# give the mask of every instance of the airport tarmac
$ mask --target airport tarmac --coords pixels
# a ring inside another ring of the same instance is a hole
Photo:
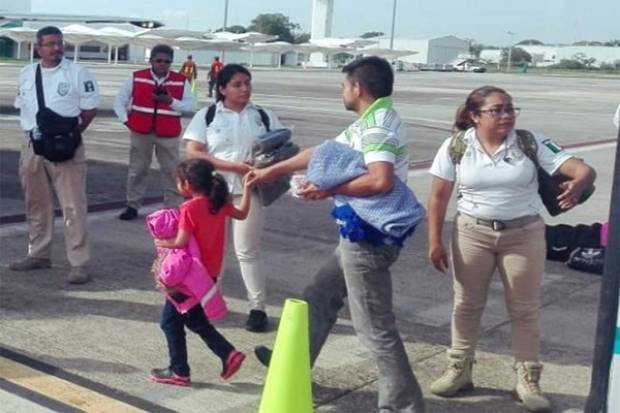
[[[1,412],[75,411],[222,412],[256,412],[266,372],[251,355],[231,384],[218,382],[219,363],[193,335],[188,338],[194,385],[187,389],[150,384],[145,378],[151,368],[166,364],[164,338],[157,324],[163,298],[154,290],[149,272],[154,250],[142,220],[127,223],[117,220],[117,209],[89,213],[93,282],[76,288],[65,283],[66,265],[61,228],[56,227],[53,269],[24,273],[9,272],[5,264],[24,253],[26,245],[26,224],[19,222],[0,225],[0,388]],[[588,203],[548,222],[589,223],[608,219],[616,133],[610,120],[618,100],[618,80],[518,75],[426,72],[397,74],[395,103],[408,126],[413,163],[409,183],[420,199],[427,199],[430,181],[424,166],[449,132],[453,113],[470,89],[487,83],[507,88],[523,111],[518,126],[545,133],[567,147],[598,169],[597,191]],[[474,373],[476,391],[450,400],[433,397],[427,388],[443,370],[452,303],[450,278],[430,269],[426,259],[426,226],[421,226],[393,268],[394,307],[408,354],[425,394],[429,412],[521,412],[511,396],[513,381],[509,320],[504,309],[501,281],[495,277],[483,321],[483,332]],[[336,244],[337,232],[329,216],[330,202],[308,203],[286,196],[270,207],[263,244],[269,283],[268,309],[272,330],[265,334],[249,334],[242,327],[247,309],[239,271],[232,255],[228,254],[223,288],[232,314],[217,327],[240,349],[249,353],[256,344],[272,345],[284,298],[299,297],[305,284]],[[558,412],[583,406],[589,387],[600,277],[567,269],[562,263],[548,263],[543,282],[541,315],[543,372],[542,385]],[[254,102],[275,110],[286,126],[294,126],[295,138],[306,147],[339,133],[355,117],[343,109],[338,90],[342,75],[336,71],[254,70]],[[357,341],[345,308],[313,371],[315,412],[354,413],[376,411],[376,371],[370,355]],[[89,198],[91,205],[122,206],[128,147],[126,132],[111,114],[111,103],[117,87],[131,74],[132,67],[91,65],[105,98],[100,114],[85,136],[89,161]],[[0,65],[0,117],[3,127],[0,155],[0,206],[3,216],[17,216],[24,210],[17,178],[17,151],[21,143],[16,113],[10,109],[18,65]],[[160,194],[154,173],[149,194],[155,201]],[[152,203],[141,215],[160,207]]]

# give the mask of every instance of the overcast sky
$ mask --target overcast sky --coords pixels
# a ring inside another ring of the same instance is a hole
[[[620,0],[515,0],[509,1],[487,0],[397,0],[396,37],[405,38],[418,38],[450,34],[463,38],[472,38],[481,43],[499,45],[510,43],[509,31],[514,33],[514,42],[531,37],[547,43],[570,43],[580,40],[603,40],[620,39]],[[103,0],[95,1],[55,0],[31,0],[33,12],[50,13],[93,14],[155,18],[162,21],[169,27],[201,30],[216,29],[223,25],[224,8],[225,0],[185,0],[181,1],[157,0]],[[333,37],[355,37],[367,31],[390,33],[393,0],[334,0]],[[290,17],[292,22],[300,24],[303,30],[309,32],[311,23],[312,0],[229,0],[228,25],[248,25],[255,16],[261,13],[282,13]]]

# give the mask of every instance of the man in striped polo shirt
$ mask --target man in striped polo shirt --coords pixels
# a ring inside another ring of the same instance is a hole
[[[373,354],[379,371],[379,412],[418,413],[425,411],[424,401],[397,329],[392,308],[392,285],[390,268],[399,255],[403,239],[395,239],[374,229],[373,239],[353,240],[342,235],[338,246],[304,291],[304,298],[309,305],[310,360],[314,363],[347,297],[354,328],[360,340]],[[359,114],[359,118],[335,139],[361,152],[368,172],[330,190],[322,190],[310,183],[297,194],[306,199],[321,200],[334,195],[345,195],[351,197],[366,197],[390,193],[396,179],[407,180],[408,157],[404,127],[396,111],[392,108],[393,72],[390,64],[382,58],[371,56],[354,61],[343,68],[345,75],[342,92],[343,102],[346,108]],[[310,147],[294,157],[265,169],[254,170],[252,179],[258,182],[269,182],[282,175],[307,168],[314,150]],[[255,352],[262,364],[268,364],[271,353],[266,347],[256,347]]]

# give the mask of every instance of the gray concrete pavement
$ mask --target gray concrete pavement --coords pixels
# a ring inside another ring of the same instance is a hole
[[[266,372],[251,355],[231,384],[219,383],[219,361],[192,334],[188,337],[194,387],[188,389],[156,385],[144,380],[150,368],[166,365],[165,339],[157,326],[163,298],[154,288],[148,271],[155,252],[142,220],[127,223],[116,220],[116,210],[89,214],[94,282],[76,288],[65,283],[67,270],[61,228],[56,229],[53,269],[23,273],[9,271],[5,264],[24,253],[26,226],[20,223],[0,226],[0,346],[54,367],[85,386],[131,402],[146,411],[211,412],[256,412]],[[484,330],[474,374],[476,391],[449,401],[432,396],[427,388],[443,369],[452,301],[450,279],[428,268],[425,249],[426,228],[422,226],[405,248],[394,270],[395,310],[410,359],[425,392],[429,412],[522,412],[510,395],[513,381],[509,323],[504,307],[501,281],[494,279],[483,323]],[[526,106],[539,109],[519,120],[568,143],[612,138],[611,115],[614,106],[610,83],[600,80],[563,86],[565,80],[493,75],[482,77],[418,73],[399,75],[397,101],[412,128],[412,146],[418,159],[428,159],[443,139],[456,103],[477,83],[503,83]],[[257,344],[271,345],[284,299],[298,295],[336,243],[336,230],[328,215],[330,202],[306,203],[286,196],[269,209],[264,251],[269,280],[269,314],[273,329],[267,334],[251,334],[242,329],[247,310],[239,270],[230,252],[227,257],[223,288],[232,314],[217,327],[241,350],[249,352]],[[545,364],[542,385],[554,403],[556,413],[583,405],[588,390],[600,282],[597,276],[573,271],[558,263],[549,263],[544,277],[542,315],[542,357]],[[325,134],[333,135],[353,118],[342,109],[338,93],[339,73],[255,72],[256,101],[279,110],[286,124],[293,124],[306,147],[315,143]],[[376,371],[367,351],[358,343],[345,308],[313,371],[315,412],[355,413],[376,411]],[[86,140],[91,161],[106,161],[108,170],[91,166],[92,191],[109,201],[122,197],[124,182],[122,176],[127,148],[124,132],[110,117],[98,118]],[[589,223],[607,219],[611,184],[613,144],[580,148],[576,153],[597,168],[599,177],[594,197],[585,205],[548,222]],[[15,210],[20,207],[18,187],[7,193],[6,184],[15,178],[15,170],[2,162],[2,208],[8,195]],[[2,155],[17,149],[15,116],[1,115],[10,135],[2,139]],[[428,196],[430,179],[423,169],[411,172],[410,184],[422,200]],[[128,74],[102,67],[100,82],[108,94]],[[7,97],[5,67],[0,65],[0,97]],[[0,398],[19,407],[18,401],[3,387]]]
[[[93,255],[91,268],[95,281],[82,287],[69,287],[65,282],[66,271],[60,230],[56,237],[54,267],[50,270],[16,273],[2,267],[0,345],[97,383],[178,412],[213,412],[255,412],[266,371],[251,357],[230,384],[219,383],[217,377],[220,367],[215,357],[192,335],[189,339],[194,385],[191,389],[169,388],[145,381],[149,368],[166,364],[165,344],[157,323],[163,297],[154,289],[148,270],[153,256],[153,248],[141,220],[128,223],[119,222],[111,211],[89,215]],[[443,369],[445,347],[449,341],[449,325],[451,306],[451,283],[448,277],[436,273],[428,267],[425,256],[425,231],[423,227],[404,250],[394,270],[395,308],[407,350],[426,394],[430,412],[521,412],[510,396],[512,383],[509,326],[503,303],[502,286],[498,279],[494,280],[483,322],[484,330],[474,376],[477,388],[473,393],[451,400],[440,399],[428,394],[428,385]],[[599,277],[573,271],[557,263],[549,263],[544,277],[542,314],[543,334],[542,354],[545,366],[542,383],[559,412],[582,405],[588,389],[599,285]],[[270,286],[268,311],[274,327],[285,298],[297,296],[335,244],[335,227],[328,217],[329,203],[310,204],[286,197],[270,208],[264,247]],[[316,412],[372,412],[376,402],[376,372],[368,353],[357,341],[345,310],[317,363],[314,373]],[[273,344],[275,331],[265,334],[251,334],[242,329],[246,311],[243,287],[233,257],[228,254],[224,288],[232,313],[218,328],[241,349],[249,352],[256,344]],[[601,148],[581,154],[590,162],[600,165],[597,198],[565,216],[562,222],[590,222],[603,220],[608,209],[603,200],[610,187],[610,149]],[[25,225],[13,224],[0,227],[2,246],[0,262],[5,263],[22,254],[25,248]],[[429,179],[424,174],[414,173],[410,183],[422,198],[428,193]]]

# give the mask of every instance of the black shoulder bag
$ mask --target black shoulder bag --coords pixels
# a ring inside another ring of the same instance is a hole
[[[564,182],[570,180],[568,176],[558,173],[552,176],[547,173],[540,165],[538,161],[537,152],[538,145],[532,133],[526,130],[516,129],[517,137],[517,143],[520,149],[534,164],[537,170],[537,175],[539,187],[538,192],[544,205],[551,216],[555,216],[568,211],[560,207],[557,197],[565,191],[560,185]],[[595,190],[595,186],[591,184],[582,194],[577,203],[580,204],[586,201],[592,195]]]
[[[38,111],[36,115],[36,122],[39,130],[30,131],[30,137],[32,144],[34,153],[43,157],[52,162],[63,162],[73,158],[76,151],[82,142],[81,134],[79,130],[79,124],[78,117],[63,117],[45,106],[44,92],[42,85],[42,78],[40,65],[37,65],[36,74],[36,87],[38,106]]]

